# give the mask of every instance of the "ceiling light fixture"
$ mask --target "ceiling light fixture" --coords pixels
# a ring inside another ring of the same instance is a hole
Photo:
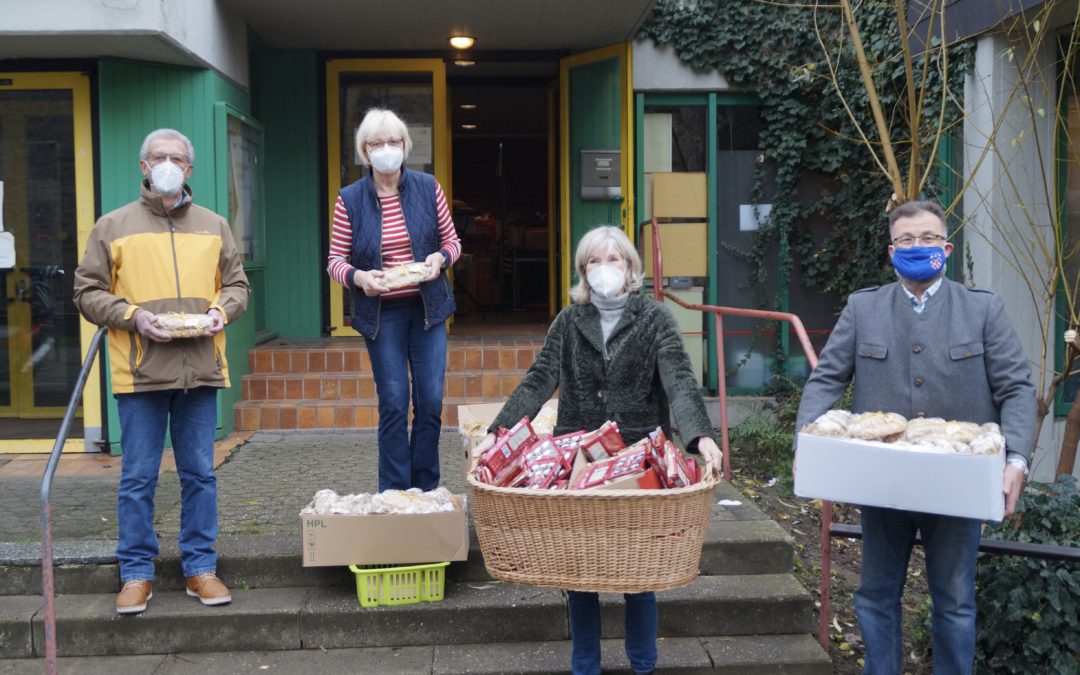
[[[463,124],[462,123],[461,128],[467,130],[474,130],[478,127],[477,126],[476,124]]]
[[[466,67],[475,66],[475,61],[466,59],[458,59],[453,62],[455,66]]]
[[[473,110],[477,109],[477,104],[464,103],[459,105],[462,110]]]
[[[450,44],[454,49],[464,50],[472,48],[476,44],[476,40],[474,37],[463,35],[452,35],[449,39]]]

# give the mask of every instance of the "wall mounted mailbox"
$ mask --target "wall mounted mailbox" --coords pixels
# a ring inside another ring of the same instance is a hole
[[[586,200],[612,200],[621,198],[621,168],[620,151],[616,150],[589,149],[581,151],[581,199]]]

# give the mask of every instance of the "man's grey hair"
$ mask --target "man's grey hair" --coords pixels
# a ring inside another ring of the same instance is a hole
[[[182,133],[173,129],[167,128],[161,128],[153,131],[148,134],[141,145],[139,158],[144,161],[148,160],[150,152],[149,151],[150,145],[157,140],[173,140],[182,142],[185,146],[185,151],[188,159],[188,163],[192,165],[195,163],[195,151],[192,142]]]
[[[938,203],[933,201],[924,200],[922,201],[911,201],[905,202],[892,210],[889,214],[889,228],[891,233],[893,226],[898,219],[915,216],[921,213],[929,213],[937,216],[944,226],[947,228],[947,222],[945,214],[942,208]]]

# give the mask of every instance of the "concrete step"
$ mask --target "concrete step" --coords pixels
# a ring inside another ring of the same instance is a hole
[[[346,567],[302,567],[301,538],[297,535],[240,535],[223,537],[218,542],[219,572],[227,584],[249,588],[350,586],[354,578]],[[782,528],[771,520],[722,520],[715,517],[707,532],[700,563],[701,574],[708,576],[730,575],[785,574],[792,570],[792,540]],[[54,584],[58,594],[95,593],[116,593],[119,587],[118,569],[115,558],[115,541],[101,540],[84,542],[58,542],[54,550]],[[41,589],[39,554],[36,544],[10,545],[0,545],[0,595],[36,595]],[[182,590],[182,581],[179,554],[173,539],[162,537],[162,550],[157,562],[158,587],[164,590]],[[446,578],[453,581],[489,581],[475,532],[471,527],[469,560],[450,564]]]
[[[434,645],[390,648],[296,649],[268,651],[193,653],[91,657],[61,657],[58,664],[60,671],[90,675],[113,675],[120,673],[227,675],[242,672],[349,674],[364,672],[385,675],[470,675],[561,675],[567,671],[570,660],[570,644],[567,640],[519,643]],[[726,674],[733,675],[828,675],[833,671],[828,657],[811,637],[804,635],[779,635],[775,636],[728,636],[660,639],[658,646],[660,671],[682,675]],[[602,641],[602,666],[605,673],[621,675],[631,673],[621,640],[610,639]],[[42,671],[42,659],[0,659],[0,673],[7,675],[36,675]]]
[[[563,591],[490,582],[448,582],[444,601],[361,609],[353,587],[243,589],[233,586],[231,605],[207,608],[182,592],[157,589],[145,613],[125,617],[115,614],[115,594],[64,595],[57,598],[57,642],[60,655],[83,656],[241,650],[246,651],[312,648],[342,648],[531,641],[562,641],[570,636]],[[753,576],[700,577],[687,587],[659,594],[659,635],[666,637],[694,637],[698,635],[772,635],[809,633],[812,617],[809,595],[791,575],[757,575]],[[0,598],[0,658],[24,658],[43,655],[43,604],[40,596],[9,596]],[[623,596],[605,593],[600,601],[604,638],[623,638]]]

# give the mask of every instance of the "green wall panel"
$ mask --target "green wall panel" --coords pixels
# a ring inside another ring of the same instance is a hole
[[[137,198],[142,177],[138,167],[138,153],[145,135],[154,129],[165,127],[175,128],[189,137],[195,148],[195,170],[190,181],[196,203],[211,209],[219,202],[216,195],[215,152],[225,152],[225,139],[215,139],[214,104],[221,100],[249,115],[251,108],[248,94],[210,71],[155,64],[110,59],[99,62],[98,109],[98,148],[101,213],[106,213]],[[232,386],[219,394],[219,438],[234,428],[233,405],[240,399],[240,378],[248,372],[248,351],[254,344],[254,317],[250,312],[228,326],[227,356]],[[109,442],[118,451],[119,427],[114,398],[106,396],[109,421]]]
[[[621,207],[620,201],[585,201],[581,199],[581,149],[620,149],[621,88],[619,58],[608,59],[572,68],[569,73],[569,128],[570,142],[569,155],[571,196],[570,200],[571,256],[583,234],[599,224],[619,224]],[[630,158],[621,158],[625,163]]]
[[[321,249],[322,233],[326,226],[321,216],[324,197],[320,191],[322,170],[318,121],[320,114],[317,60],[313,52],[284,51],[266,48],[256,36],[251,36],[254,117],[262,123],[264,132],[264,203],[267,261],[266,328],[283,338],[318,337],[322,334],[322,292],[326,282],[325,264],[326,252]]]

